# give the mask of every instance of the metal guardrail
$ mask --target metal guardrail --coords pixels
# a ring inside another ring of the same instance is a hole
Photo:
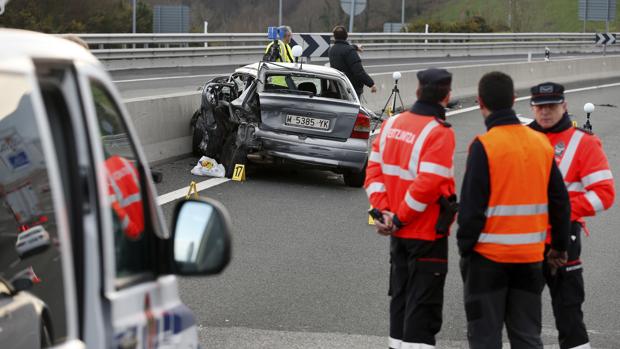
[[[365,51],[378,57],[383,50],[386,54],[408,51],[417,52],[421,50],[445,54],[458,51],[473,54],[475,50],[507,51],[513,49],[517,52],[543,49],[548,46],[553,52],[592,52],[596,50],[594,41],[595,33],[427,33],[353,33],[349,35],[349,42],[363,45]],[[105,61],[141,59],[160,59],[184,57],[224,57],[261,56],[265,46],[269,41],[264,33],[233,33],[231,34],[77,34],[88,43],[94,55]],[[330,35],[330,33],[315,33],[319,35]]]

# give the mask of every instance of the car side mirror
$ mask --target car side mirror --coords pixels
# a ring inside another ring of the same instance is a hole
[[[14,293],[16,293],[27,290],[33,287],[34,283],[31,278],[27,277],[21,277],[11,281],[11,283],[14,290]]]
[[[230,220],[227,210],[219,202],[209,199],[190,199],[179,203],[176,207],[174,217],[173,246],[173,260],[175,274],[184,275],[211,275],[220,273],[229,263],[231,256]]]

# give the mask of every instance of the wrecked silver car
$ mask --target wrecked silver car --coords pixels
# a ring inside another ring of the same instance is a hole
[[[365,177],[365,168],[369,153],[369,140],[372,112],[362,107],[349,80],[339,71],[325,66],[291,63],[268,63],[262,62],[238,68],[232,75],[212,79],[203,86],[201,105],[191,120],[193,141],[192,148],[195,155],[206,155],[223,164],[226,170],[226,175],[230,177],[236,164],[290,164],[328,170],[343,174],[345,183],[354,187],[362,187]]]

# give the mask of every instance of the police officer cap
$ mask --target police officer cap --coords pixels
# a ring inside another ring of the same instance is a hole
[[[417,72],[417,77],[421,85],[429,85],[433,84],[438,85],[450,85],[452,78],[452,74],[444,69],[432,68],[431,68]]]
[[[530,105],[558,104],[564,102],[564,86],[556,83],[550,82],[546,82],[535,86],[531,88],[531,98]]]

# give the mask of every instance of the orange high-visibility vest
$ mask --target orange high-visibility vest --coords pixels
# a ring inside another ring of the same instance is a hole
[[[544,257],[544,245],[548,223],[548,186],[554,153],[551,145],[545,136],[522,125],[506,125],[493,127],[485,134],[478,137],[484,148],[488,159],[490,184],[490,196],[486,214],[486,223],[474,248],[475,251],[489,259],[501,263],[530,263],[542,261]]]
[[[107,159],[105,163],[107,174],[109,189],[109,195],[112,207],[119,218],[124,232],[127,237],[133,239],[139,238],[144,230],[144,219],[142,202],[137,171],[133,165],[123,158],[115,155]]]

